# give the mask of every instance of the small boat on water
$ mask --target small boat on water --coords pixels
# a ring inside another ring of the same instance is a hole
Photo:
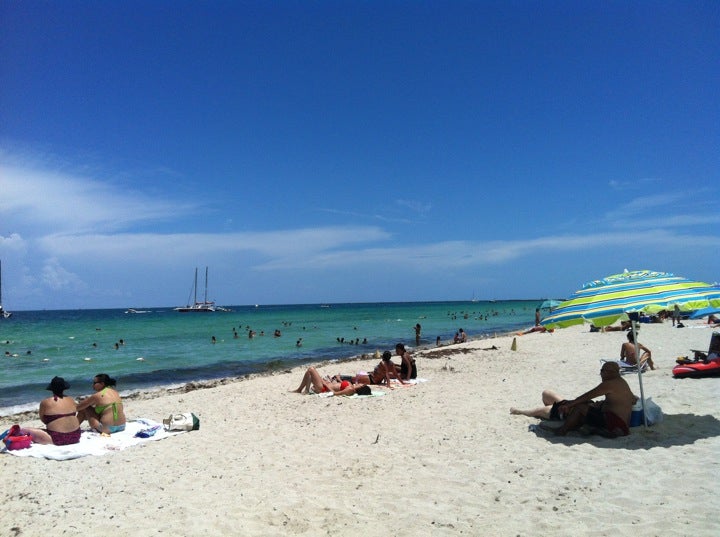
[[[129,308],[123,313],[130,314],[146,314],[151,312],[148,310],[139,310],[131,308]]]
[[[197,267],[195,270],[195,275],[193,287],[191,293],[194,297],[191,305],[188,299],[188,305],[174,308],[174,310],[183,313],[208,313],[217,311],[214,301],[207,301],[208,268],[206,266],[205,277],[205,293],[203,302],[197,302]]]
[[[12,313],[10,312],[5,310],[2,305],[2,274],[1,261],[0,263],[0,319],[6,319],[11,317]]]

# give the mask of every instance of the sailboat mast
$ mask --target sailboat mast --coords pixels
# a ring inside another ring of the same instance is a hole
[[[194,288],[194,304],[197,304],[197,268],[196,266],[195,272],[194,285],[193,290]]]
[[[207,305],[207,300],[208,280],[208,268],[206,265],[205,282],[205,286],[204,301]]]

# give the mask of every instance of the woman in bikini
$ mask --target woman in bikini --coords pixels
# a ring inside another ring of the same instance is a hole
[[[126,421],[122,401],[119,394],[114,388],[117,382],[106,374],[97,374],[93,380],[93,388],[96,393],[77,403],[78,417],[80,423],[87,420],[91,427],[105,436],[124,430]]]
[[[406,384],[397,371],[396,367],[391,360],[393,354],[389,351],[384,351],[381,362],[376,366],[372,373],[362,374],[363,373],[358,373],[354,380],[356,383],[367,384],[385,384],[390,388],[390,382],[392,378],[396,379],[402,384]]]
[[[296,390],[290,390],[294,393],[313,393],[317,394],[331,392],[335,395],[352,395],[356,393],[360,393],[367,394],[364,388],[365,384],[360,383],[354,384],[347,380],[342,380],[338,377],[328,378],[323,378],[317,370],[313,367],[309,367],[303,377],[301,384]]]
[[[39,408],[39,418],[46,425],[46,429],[25,428],[31,435],[34,443],[43,444],[68,445],[78,443],[81,435],[80,424],[76,415],[76,405],[72,398],[64,395],[64,391],[71,386],[61,377],[55,376],[46,389],[52,391],[53,395],[41,401]]]

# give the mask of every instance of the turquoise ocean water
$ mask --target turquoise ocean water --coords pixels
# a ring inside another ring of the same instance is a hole
[[[422,325],[421,346],[433,347],[438,336],[445,342],[450,341],[458,328],[463,328],[470,337],[487,337],[533,325],[538,300],[521,301],[390,303],[266,306],[238,306],[227,312],[203,313],[180,313],[164,308],[148,309],[147,313],[131,314],[122,310],[16,311],[12,318],[0,321],[0,358],[2,365],[0,380],[0,416],[34,408],[48,393],[44,389],[54,375],[64,376],[72,386],[67,393],[73,396],[90,393],[92,376],[104,372],[117,379],[119,391],[126,392],[181,385],[193,381],[232,377],[316,361],[345,358],[394,348],[396,341],[415,348],[415,323]],[[258,333],[252,340],[248,336],[248,328]],[[275,330],[280,330],[281,337],[273,337]],[[302,347],[296,344],[302,337]]]

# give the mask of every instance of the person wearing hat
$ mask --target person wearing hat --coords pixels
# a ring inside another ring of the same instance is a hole
[[[80,439],[80,424],[76,415],[76,405],[72,397],[64,395],[64,391],[70,387],[64,378],[56,376],[51,381],[46,389],[52,392],[52,396],[41,401],[39,408],[39,419],[46,425],[46,429],[24,428],[24,430],[30,433],[34,443],[43,444],[68,445],[78,443]]]

